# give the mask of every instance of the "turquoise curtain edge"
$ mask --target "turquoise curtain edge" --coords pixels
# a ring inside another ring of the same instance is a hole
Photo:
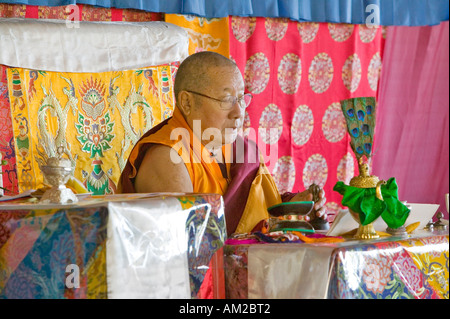
[[[73,4],[82,4],[103,7],[127,8],[147,11],[200,16],[208,18],[217,18],[231,16],[280,17],[303,22],[325,22],[359,24],[372,23],[385,26],[415,26],[436,25],[449,20],[449,0],[443,0],[148,0],[144,1],[140,0],[0,0],[0,3],[48,6],[61,6]]]

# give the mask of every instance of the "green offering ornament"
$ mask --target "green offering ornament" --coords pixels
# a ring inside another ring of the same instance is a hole
[[[348,131],[351,139],[350,143],[353,151],[358,161],[359,175],[352,178],[349,185],[346,185],[342,182],[337,182],[333,189],[343,195],[342,205],[348,207],[350,213],[355,220],[360,225],[354,237],[357,239],[374,239],[379,237],[374,228],[372,223],[381,216],[388,226],[393,229],[403,226],[411,210],[398,200],[398,187],[394,178],[390,178],[387,182],[369,174],[369,163],[372,155],[373,137],[375,129],[376,102],[374,97],[361,97],[341,101],[341,106],[346,122]]]
[[[365,226],[373,222],[380,216],[390,228],[395,229],[403,226],[411,211],[398,199],[398,187],[394,178],[390,178],[385,184],[380,184],[380,191],[383,199],[378,199],[376,192],[377,192],[376,188],[360,188],[346,185],[342,182],[337,182],[333,189],[343,195],[342,205],[346,206],[354,212],[358,214],[360,224]]]

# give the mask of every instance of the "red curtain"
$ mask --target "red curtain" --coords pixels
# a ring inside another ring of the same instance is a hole
[[[374,147],[373,172],[384,179],[395,176],[399,187],[399,199],[414,203],[433,203],[442,205],[440,208],[448,220],[448,213],[444,203],[444,194],[449,192],[449,21],[436,26],[414,27],[389,27],[380,83],[379,111],[377,118],[376,138]]]
[[[15,4],[0,4],[0,18],[22,18],[45,19],[58,19],[63,20],[78,16],[79,21],[127,21],[131,22],[148,21],[159,21],[163,20],[163,13],[152,12],[148,12],[132,9],[103,8],[87,5],[82,5],[48,6],[39,6]]]
[[[349,144],[349,138],[340,106],[341,100],[353,97],[376,96],[383,52],[384,41],[382,28],[369,28],[363,25],[316,23],[299,23],[287,19],[240,17],[233,16],[229,18],[230,28],[230,55],[236,62],[245,78],[246,88],[254,97],[251,105],[247,110],[245,125],[247,135],[256,140],[264,155],[269,169],[272,173],[281,192],[303,190],[313,183],[319,184],[326,192],[329,219],[331,222],[341,207],[341,195],[331,190],[337,181],[348,182],[358,171],[355,159]]]

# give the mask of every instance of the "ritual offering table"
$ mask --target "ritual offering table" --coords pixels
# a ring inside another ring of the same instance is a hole
[[[406,237],[387,237],[374,240],[346,240],[341,242],[301,243],[294,242],[270,243],[254,239],[228,241],[224,248],[225,286],[227,298],[237,299],[272,298],[295,299],[299,298],[362,299],[392,299],[396,298],[449,299],[449,233],[435,233],[422,231]]]
[[[0,298],[206,298],[219,297],[219,280],[222,267],[216,253],[223,246],[226,235],[222,196],[213,194],[156,194],[123,194],[125,195],[94,196],[83,199],[72,205],[41,204],[29,198],[14,201],[0,202]]]

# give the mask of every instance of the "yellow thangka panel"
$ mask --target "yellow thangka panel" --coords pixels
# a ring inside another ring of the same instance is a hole
[[[15,143],[17,170],[20,191],[43,187],[43,177],[39,167],[45,164],[48,157],[55,156],[59,147],[75,166],[74,176],[84,184],[88,190],[96,195],[114,193],[118,179],[133,146],[146,131],[172,115],[174,106],[173,87],[173,78],[179,63],[170,64],[133,70],[96,73],[66,73],[41,71],[18,68],[9,68],[7,74]]]
[[[228,17],[220,18],[206,18],[189,15],[169,14],[165,14],[165,21],[182,27],[187,31],[189,38],[189,54],[191,54],[202,51],[211,51],[219,53],[229,58],[229,28]]]

